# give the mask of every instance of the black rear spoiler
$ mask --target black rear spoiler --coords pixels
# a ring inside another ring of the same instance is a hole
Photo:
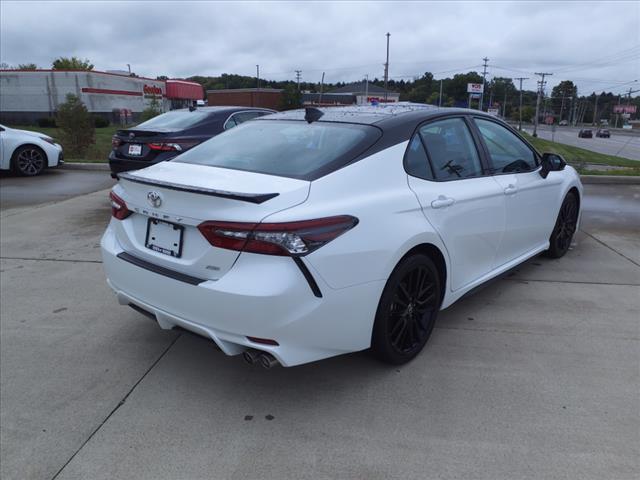
[[[265,193],[263,194],[235,192],[197,187],[187,186],[159,180],[148,179],[139,177],[126,172],[117,173],[117,178],[137,183],[161,187],[167,189],[187,192],[242,201],[257,204],[263,203],[279,195],[279,193]]]

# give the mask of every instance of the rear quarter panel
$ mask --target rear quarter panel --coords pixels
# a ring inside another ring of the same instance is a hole
[[[269,216],[264,221],[281,222],[325,217],[337,215],[352,215],[359,219],[358,225],[341,236],[304,258],[331,288],[338,289],[375,281],[386,280],[402,257],[415,246],[425,243],[434,244],[446,256],[441,240],[426,220],[415,196],[408,186],[406,173],[403,167],[403,156],[408,142],[402,142],[312,182],[307,202],[303,204]]]

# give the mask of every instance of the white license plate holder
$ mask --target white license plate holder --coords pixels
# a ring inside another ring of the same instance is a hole
[[[184,228],[183,226],[157,219],[148,218],[147,229],[145,242],[145,246],[153,251],[177,258],[181,257],[182,251]]]
[[[142,153],[142,145],[140,144],[129,144],[128,149],[128,154],[134,156],[140,156]]]

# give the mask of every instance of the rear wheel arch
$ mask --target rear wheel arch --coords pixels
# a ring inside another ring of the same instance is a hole
[[[418,254],[423,254],[428,256],[434,263],[437,269],[441,287],[441,293],[440,304],[443,301],[446,289],[447,275],[447,266],[444,254],[442,252],[438,247],[430,243],[423,243],[414,246],[397,262],[393,269],[408,257]]]

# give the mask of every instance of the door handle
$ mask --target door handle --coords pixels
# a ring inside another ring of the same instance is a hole
[[[507,195],[512,195],[516,193],[517,193],[518,189],[515,185],[511,184],[509,184],[504,190],[504,194]]]
[[[447,207],[453,205],[456,201],[452,198],[445,197],[441,195],[437,199],[432,201],[431,205],[434,209]]]

